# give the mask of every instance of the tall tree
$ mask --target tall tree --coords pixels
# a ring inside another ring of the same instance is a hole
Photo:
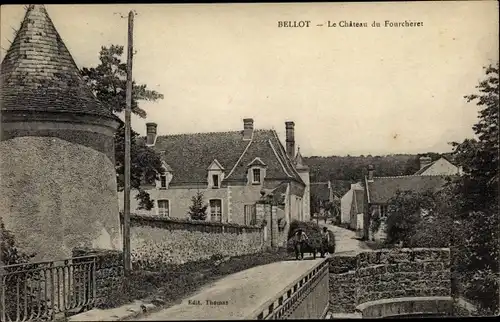
[[[112,45],[108,47],[102,46],[99,55],[100,64],[94,68],[82,68],[81,73],[84,79],[91,88],[99,100],[114,113],[119,113],[124,111],[126,104],[126,82],[127,70],[126,63],[122,62],[124,47],[119,45]],[[139,137],[138,133],[132,130],[131,135],[131,187],[139,191],[136,198],[139,202],[139,208],[150,210],[154,205],[148,193],[141,188],[141,183],[151,184],[157,179],[159,175],[164,173],[161,163],[160,155],[146,145]],[[163,99],[163,95],[156,91],[148,89],[146,84],[139,84],[133,81],[131,112],[143,118],[147,116],[146,111],[139,107],[139,101],[156,101]],[[125,128],[123,124],[115,134],[115,149],[116,169],[118,176],[118,190],[122,191],[124,187],[124,146]]]
[[[492,313],[498,311],[499,303],[498,293],[499,289],[499,260],[500,238],[499,234],[498,177],[499,130],[498,126],[499,110],[499,63],[485,67],[485,78],[477,85],[478,93],[465,96],[466,100],[479,108],[478,117],[479,121],[472,127],[477,138],[465,140],[461,143],[453,143],[455,150],[454,156],[457,163],[462,167],[464,174],[456,183],[454,202],[460,223],[462,238],[455,238],[454,246],[461,255],[456,269],[469,275],[469,295]]]

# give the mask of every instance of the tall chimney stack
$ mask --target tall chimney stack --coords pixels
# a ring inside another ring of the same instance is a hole
[[[419,158],[420,165],[420,169],[424,168],[426,166],[431,163],[432,159],[429,157],[423,156]]]
[[[373,182],[374,174],[374,167],[373,165],[369,165],[368,168],[368,178],[367,178],[369,182]]]
[[[146,145],[154,145],[157,133],[157,123],[151,122],[147,123],[146,124]]]
[[[285,121],[286,135],[286,151],[289,158],[293,160],[295,156],[295,148],[294,129],[294,125],[295,125],[293,121],[287,121],[286,123]]]
[[[251,140],[253,132],[254,126],[254,122],[253,118],[246,118],[244,119],[243,120],[244,129],[243,132],[243,139],[246,140]]]

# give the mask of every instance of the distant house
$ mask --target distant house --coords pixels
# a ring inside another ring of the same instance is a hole
[[[458,175],[462,173],[461,169],[453,164],[448,160],[444,156],[435,161],[431,161],[431,158],[423,156],[419,158],[420,164],[420,169],[414,175]]]
[[[362,191],[363,187],[361,183],[357,182],[359,183],[352,184],[349,190],[342,196],[341,201],[341,223],[345,224],[349,224],[349,228],[356,229],[356,218],[354,215],[354,222],[353,220],[352,211],[357,207],[353,207],[354,201],[354,197],[355,191]],[[362,212],[362,208],[360,211]]]
[[[310,184],[311,206],[311,213],[315,215],[323,215],[328,204],[334,202],[336,196],[334,194],[330,180],[326,182],[314,182]]]
[[[310,220],[310,212],[309,169],[304,163],[299,150],[295,155],[294,122],[286,122],[286,147],[281,143],[275,130],[254,130],[254,119],[244,119],[243,129],[239,131],[184,134],[157,136],[157,124],[147,123],[146,144],[160,153],[166,173],[153,185],[143,187],[154,201],[154,207],[151,211],[137,210],[137,200],[132,196],[131,210],[136,213],[167,217],[186,218],[193,197],[199,192],[203,193],[208,209],[207,220],[250,225],[256,224],[256,203],[261,197],[261,193],[272,194],[279,201],[278,214],[281,225],[294,219]]]
[[[395,182],[398,180],[413,180],[415,181],[419,179],[399,179],[393,180],[390,178],[410,178],[414,176],[449,176],[460,175],[462,172],[460,168],[452,164],[447,158],[443,157],[434,161],[429,157],[423,156],[419,158],[420,165],[420,169],[412,176],[388,177],[380,177],[378,178],[387,181]],[[357,191],[357,199],[358,205],[355,204],[356,202],[354,198],[356,191],[364,190],[363,184],[360,182],[351,185],[351,189],[345,194],[343,196],[341,200],[341,221],[345,224],[349,224],[349,227],[354,230],[359,228],[360,224],[360,217],[357,215],[363,212],[359,206],[360,200],[360,193]],[[362,212],[356,214],[356,209],[358,209]]]
[[[363,226],[364,201],[364,190],[360,189],[354,189],[353,192],[351,206],[349,214],[349,228],[358,232],[362,230]]]
[[[364,193],[363,230],[360,237],[380,240],[385,238],[385,220],[387,216],[388,201],[396,195],[397,191],[413,191],[417,192],[434,191],[438,191],[453,177],[449,175],[417,175],[390,177],[374,177],[374,167],[369,165],[367,177],[365,175],[363,195]],[[372,236],[370,229],[371,219],[377,211],[381,219],[381,226],[377,234]]]

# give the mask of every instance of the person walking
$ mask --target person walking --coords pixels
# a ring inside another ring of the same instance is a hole
[[[324,258],[326,253],[328,253],[328,248],[330,241],[330,235],[327,227],[323,227],[323,229],[321,233],[321,257]]]
[[[302,229],[298,229],[294,235],[294,246],[296,259],[299,260],[299,259],[303,260],[305,247],[308,240],[308,238],[304,231]]]

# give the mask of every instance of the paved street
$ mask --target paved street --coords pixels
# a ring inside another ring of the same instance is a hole
[[[182,303],[145,316],[139,320],[185,320],[208,319],[216,320],[233,319],[243,319],[251,314],[256,309],[296,280],[302,274],[322,259],[300,261],[285,261],[252,268],[226,277],[203,288],[190,297],[183,299]],[[354,239],[355,233],[347,229],[327,224],[327,227],[333,231],[336,237],[337,253],[355,253],[368,248],[363,242]]]
[[[319,224],[321,227],[326,226],[335,233],[336,247],[336,253],[356,253],[360,251],[366,251],[370,250],[366,244],[356,239],[355,238],[356,232],[340,227],[329,224],[325,224],[320,221]]]
[[[144,316],[138,320],[217,320],[244,319],[251,315],[256,314],[255,310],[292,284],[305,272],[324,259],[308,259],[301,261],[284,261],[256,267],[228,276],[203,288],[194,295],[184,299],[181,304]]]

